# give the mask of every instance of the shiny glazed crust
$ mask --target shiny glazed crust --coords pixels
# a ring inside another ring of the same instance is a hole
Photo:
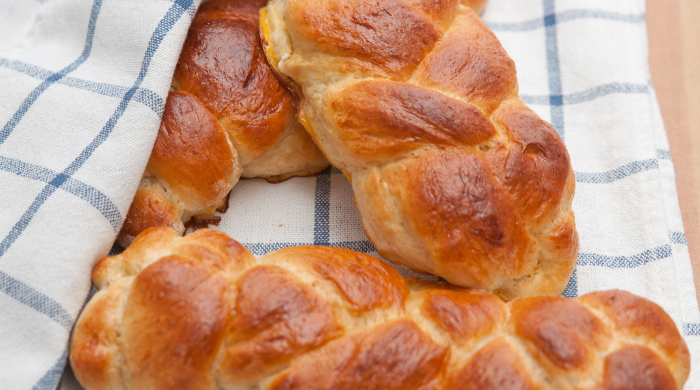
[[[475,290],[462,290],[443,284],[412,281],[409,286],[394,269],[374,257],[342,248],[303,246],[286,248],[255,259],[247,249],[221,232],[203,228],[183,238],[169,228],[151,228],[139,236],[122,254],[102,259],[93,270],[93,280],[98,290],[77,321],[71,340],[70,362],[78,380],[88,390],[125,389],[173,390],[190,389],[302,389],[307,390],[466,389],[495,390],[514,389],[591,390],[614,389],[659,390],[681,389],[689,374],[689,351],[671,318],[657,304],[623,291],[594,292],[572,300],[556,297],[526,297],[506,303],[493,294]]]
[[[275,183],[291,177],[315,174],[328,167],[328,162],[298,121],[292,93],[276,77],[266,61],[258,34],[258,11],[266,2],[255,0],[215,0],[202,5],[193,20],[174,74],[173,91],[169,93],[155,145],[143,178],[118,239],[124,248],[142,231],[149,227],[170,226],[183,233],[186,224],[203,225],[217,222],[219,218],[213,216],[215,209],[225,210],[228,194],[239,178],[261,177]]]
[[[563,291],[574,268],[579,246],[572,205],[575,184],[574,175],[566,147],[553,127],[530,110],[519,97],[514,64],[491,31],[468,5],[480,8],[484,3],[452,0],[271,0],[261,12],[261,34],[270,65],[302,96],[300,119],[332,164],[343,170],[351,181],[366,234],[384,257],[419,272],[436,274],[459,286],[487,289],[506,299],[532,295],[558,295]]]

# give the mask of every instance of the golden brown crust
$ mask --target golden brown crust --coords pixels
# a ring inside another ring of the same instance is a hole
[[[184,199],[195,208],[203,208],[223,198],[230,190],[236,175],[241,173],[235,160],[236,152],[230,145],[228,137],[217,121],[194,96],[181,92],[170,92],[159,131],[146,171],[166,182],[179,199]]]
[[[176,89],[186,91],[195,96],[218,118],[229,104],[237,104],[233,100],[236,95],[240,95],[246,79],[254,70],[258,62],[255,46],[256,36],[253,23],[248,19],[231,18],[218,14],[198,14],[193,21],[175,70],[173,83]]]
[[[536,294],[560,295],[574,267],[578,251],[578,239],[571,207],[575,183],[569,156],[557,132],[519,100],[515,66],[496,37],[469,7],[482,8],[483,1],[365,0],[271,0],[261,15],[261,32],[266,55],[277,72],[302,94],[300,119],[330,161],[351,179],[366,234],[383,256],[418,272],[433,273],[461,287],[488,289],[507,299]]]
[[[83,386],[89,389],[109,389],[116,388],[115,384],[120,382],[121,368],[118,364],[120,355],[117,343],[117,336],[115,328],[120,321],[119,316],[123,302],[122,291],[118,288],[112,288],[98,292],[82,311],[80,319],[76,323],[70,345],[71,350],[70,363],[77,378]]]
[[[525,230],[523,224],[515,212],[511,201],[490,174],[482,156],[457,152],[444,152],[432,154],[417,160],[405,170],[409,178],[407,186],[415,192],[402,194],[404,213],[409,215],[419,235],[425,238],[432,257],[442,259],[442,268],[461,270],[460,274],[467,274],[467,270],[480,269],[475,273],[479,279],[472,281],[460,281],[459,285],[481,285],[494,289],[493,274],[518,278],[531,260],[530,253],[534,243]]]
[[[275,76],[265,59],[258,32],[257,13],[250,12],[258,3],[253,1],[213,1],[194,18],[175,70],[173,84],[176,89],[187,91],[197,97],[224,126],[241,158],[241,163],[245,165],[260,158],[277,143],[295,113],[291,94]]]
[[[451,23],[456,13],[459,3],[458,1],[452,0],[411,0],[408,2],[421,11],[428,15],[444,29],[446,29]]]
[[[603,385],[598,388],[602,390],[625,390],[629,389],[642,390],[670,390],[677,389],[678,385],[672,375],[665,363],[652,351],[642,346],[628,346],[609,355],[605,360],[605,369]]]
[[[276,266],[259,266],[245,273],[237,282],[236,315],[228,327],[227,349],[218,371],[222,379],[229,384],[253,385],[270,374],[275,372],[294,358],[318,347],[342,333],[342,327],[336,320],[331,306],[311,288],[304,284],[288,271]]]
[[[412,322],[403,320],[391,323],[379,325],[369,330],[349,335],[301,359],[270,385],[270,390],[353,390],[357,389],[376,390],[421,390],[434,389],[442,364],[447,352],[445,347],[435,343]]]
[[[440,151],[425,153],[412,160],[406,160],[399,164],[385,166],[380,172],[381,180],[370,184],[364,177],[358,178],[354,188],[363,194],[381,191],[377,188],[387,186],[388,195],[397,200],[399,212],[405,216],[408,230],[415,231],[415,239],[428,249],[427,257],[442,259],[431,268],[423,270],[440,275],[449,275],[448,281],[463,286],[476,285],[491,289],[498,288],[500,279],[505,275],[515,279],[519,277],[535,263],[536,244],[515,211],[515,207],[510,196],[493,177],[481,155],[465,153],[459,150]],[[389,244],[391,249],[386,246],[380,249],[392,259],[397,258],[408,260],[422,257],[420,253],[402,253],[403,247]],[[365,228],[371,232],[378,229],[374,223],[369,226],[365,219]],[[367,198],[358,196],[358,203],[365,202]],[[357,188],[364,185],[372,185],[370,189]],[[380,203],[382,198],[368,201]]]
[[[625,291],[615,290],[600,292],[594,292],[578,298],[580,302],[601,311],[608,317],[618,331],[627,333],[634,337],[646,338],[648,334],[648,329],[654,329],[654,345],[666,354],[677,355],[677,359],[686,362],[690,355],[685,342],[677,337],[678,331],[676,326],[668,314],[659,306],[652,302]],[[689,364],[676,366],[681,371],[673,373],[678,378],[687,376],[690,370]]]
[[[565,145],[552,126],[540,118],[522,103],[504,104],[493,115],[494,120],[507,130],[512,141],[512,145],[497,147],[488,154],[489,166],[502,184],[507,187],[523,218],[536,222],[554,219],[568,187],[573,185],[569,183],[572,168]]]
[[[238,275],[245,270],[250,268],[255,262],[255,258],[245,247],[222,232],[216,230],[206,229],[200,229],[178,240],[172,240],[170,250],[176,253],[196,259],[203,263],[211,266],[225,273]],[[156,231],[150,234],[160,233]]]
[[[418,64],[439,38],[441,30],[429,17],[401,0],[385,0],[381,2],[367,2],[359,6],[352,2],[325,0],[290,0],[288,18],[295,33],[307,41],[312,50],[358,62],[364,68],[371,72],[386,75],[390,77],[403,77],[408,75]]]
[[[422,305],[425,315],[429,318],[440,328],[448,334],[457,345],[468,347],[470,343],[475,343],[488,334],[493,332],[502,326],[505,322],[508,311],[504,302],[492,294],[476,290],[454,291],[439,289],[434,289],[427,292]]]
[[[448,390],[459,390],[463,389],[476,390],[534,390],[540,388],[532,383],[533,373],[529,372],[523,363],[523,359],[514,346],[503,338],[498,338],[480,349],[463,368],[456,370],[448,375],[448,381],[444,388]]]
[[[342,248],[334,248],[322,246],[310,246],[306,247],[293,247],[282,249],[276,252],[274,256],[295,258],[297,263],[307,264],[317,277],[330,281],[339,291],[348,304],[352,311],[367,311],[380,308],[403,307],[408,291],[402,277],[394,269],[382,262],[377,262],[375,258],[366,254]],[[333,258],[333,263],[328,262],[328,258]]]
[[[193,20],[174,73],[172,90],[166,102],[161,125],[150,160],[139,187],[140,191],[128,214],[118,241],[125,248],[138,233],[149,227],[170,226],[182,232],[188,227],[216,225],[220,219],[213,214],[223,206],[230,191],[240,177],[262,177],[274,182],[291,177],[315,174],[327,168],[328,162],[297,120],[292,94],[275,75],[265,59],[258,32],[258,11],[266,2],[259,0],[213,0],[202,5]]]
[[[511,316],[509,320],[514,326],[513,332],[522,339],[539,362],[550,372],[558,370],[563,374],[570,371],[584,369],[592,366],[598,358],[594,351],[606,348],[603,341],[609,337],[601,320],[583,306],[573,301],[555,297],[537,297],[529,299],[512,301],[511,310]]]
[[[199,8],[196,17],[209,18],[215,19],[222,17],[257,20],[259,17],[259,10],[266,5],[266,0],[228,0],[226,1],[208,1],[201,4]]]
[[[197,389],[210,389],[213,381],[210,370],[224,334],[225,325],[229,310],[228,303],[224,298],[224,293],[228,286],[226,279],[217,274],[213,268],[179,255],[171,255],[161,259],[142,270],[135,279],[124,309],[121,337],[129,342],[124,344],[123,351],[130,375],[130,385],[135,388],[147,388],[156,390]]]
[[[345,249],[315,246],[290,247],[255,259],[244,247],[221,232],[204,228],[182,238],[171,228],[151,228],[140,235],[122,254],[100,260],[92,275],[98,291],[78,319],[71,341],[70,361],[77,378],[88,390],[127,389],[203,389],[228,390],[254,387],[262,390],[321,389],[418,389],[422,390],[459,389],[533,389],[554,390],[681,389],[689,374],[690,356],[682,337],[668,315],[654,303],[622,291],[591,293],[573,300],[556,297],[521,298],[507,303],[491,293],[432,283],[413,283],[410,289],[397,271],[376,258]]]
[[[452,27],[442,38],[433,51],[425,57],[413,78],[417,84],[456,94],[463,99],[489,113],[496,109],[504,99],[517,94],[517,82],[514,62],[509,57],[495,36],[474,12],[462,12],[457,17]]]
[[[117,240],[122,247],[126,247],[143,231],[151,227],[171,227],[180,233],[184,232],[184,226],[180,217],[181,212],[176,205],[166,199],[154,188],[138,189],[128,212],[128,216],[125,221],[118,235]]]
[[[231,188],[237,182],[241,172],[241,168],[237,152],[233,147],[228,136],[216,119],[197,98],[187,92],[172,92],[168,94],[161,124],[152,153],[137,192],[118,237],[118,241],[124,248],[140,233],[149,227],[168,226],[175,228],[179,233],[183,233],[189,218],[196,217],[201,220],[211,217],[216,209],[224,203]]]
[[[488,118],[472,105],[458,100],[449,98],[435,91],[403,83],[386,81],[363,81],[343,89],[342,94],[328,96],[329,112],[338,129],[339,142],[346,146],[352,153],[352,158],[361,160],[366,164],[378,164],[405,157],[408,152],[423,148],[427,142],[440,147],[461,146],[473,146],[485,141],[495,134],[495,130]]]

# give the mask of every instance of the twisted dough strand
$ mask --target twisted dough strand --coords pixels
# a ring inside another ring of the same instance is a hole
[[[331,163],[344,171],[351,181],[366,234],[385,258],[418,271],[441,276],[455,285],[488,289],[507,299],[536,294],[556,295],[562,292],[573,270],[578,250],[578,239],[571,205],[574,192],[574,176],[566,148],[555,130],[520,101],[514,64],[493,34],[472,10],[457,0],[271,0],[261,14],[261,32],[269,61],[279,74],[303,96],[299,118]]]
[[[143,232],[123,254],[102,259],[92,273],[98,290],[79,318],[72,337],[70,361],[77,378],[89,390],[116,389],[227,389],[306,390],[409,389],[578,389],[681,389],[689,374],[689,351],[670,317],[656,304],[623,291],[594,292],[572,300],[556,297],[530,297],[506,303],[486,291],[449,289],[448,285],[414,283],[410,288],[395,270],[376,258],[346,249],[317,246],[289,247],[255,259],[249,251],[221,232],[203,229],[182,238],[172,229],[156,228]]]

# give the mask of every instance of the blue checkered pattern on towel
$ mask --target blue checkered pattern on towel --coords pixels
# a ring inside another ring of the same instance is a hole
[[[4,92],[0,105],[0,310],[0,389],[79,389],[69,372],[61,378],[66,360],[69,331],[88,295],[90,270],[96,260],[108,253],[133,196],[154,139],[174,66],[198,0],[9,0],[0,19],[0,86]],[[677,200],[673,166],[654,90],[649,80],[644,0],[490,0],[484,17],[516,62],[522,99],[556,127],[569,149],[578,180],[574,206],[582,245],[577,267],[564,295],[571,298],[593,290],[621,288],[654,300],[670,313],[687,339],[696,367],[700,362],[700,319],[687,246]],[[319,244],[342,246],[376,255],[376,248],[365,238],[347,178],[332,167],[316,177],[295,179],[273,185],[260,180],[243,180],[233,191],[230,208],[219,227],[259,255],[290,245]],[[700,386],[697,370],[693,370],[687,389]]]
[[[172,75],[186,32],[199,1],[187,0],[141,0],[135,1],[95,0],[60,0],[30,1],[7,0],[0,16],[0,86],[4,92],[0,105],[0,325],[0,389],[53,389],[58,386],[66,361],[69,336],[74,322],[86,300],[90,286],[90,271],[96,260],[106,254],[122,224],[154,141]]]

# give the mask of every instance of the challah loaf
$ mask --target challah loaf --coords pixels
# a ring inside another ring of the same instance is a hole
[[[514,64],[491,31],[472,10],[455,0],[271,0],[261,12],[261,32],[270,64],[303,96],[299,118],[331,163],[344,171],[351,181],[366,234],[384,257],[419,272],[436,274],[459,286],[488,289],[506,299],[537,294],[554,295],[562,292],[574,268],[579,248],[572,205],[575,181],[567,149],[553,127],[541,119],[519,99]]]
[[[180,390],[215,389],[318,390],[505,389],[621,389],[650,390],[681,389],[689,374],[689,351],[670,317],[657,304],[623,291],[593,292],[573,300],[556,297],[529,297],[506,303],[488,292],[450,289],[415,282],[410,288],[394,269],[374,257],[345,249],[320,246],[289,247],[255,259],[248,250],[221,232],[204,228],[182,238],[173,229],[155,228],[142,233],[123,254],[102,259],[92,273],[98,290],[77,321],[71,341],[70,363],[78,380],[89,390],[118,389]]]
[[[148,227],[169,226],[183,233],[187,223],[198,225],[219,222],[214,215],[215,208],[225,212],[228,194],[239,178],[263,177],[272,182],[284,180],[292,176],[315,174],[329,165],[297,119],[292,94],[276,77],[265,60],[258,34],[258,9],[266,3],[259,0],[216,0],[202,5],[193,20],[174,74],[173,89],[167,100],[159,133],[147,168],[118,239],[122,246],[127,246],[135,236]]]

